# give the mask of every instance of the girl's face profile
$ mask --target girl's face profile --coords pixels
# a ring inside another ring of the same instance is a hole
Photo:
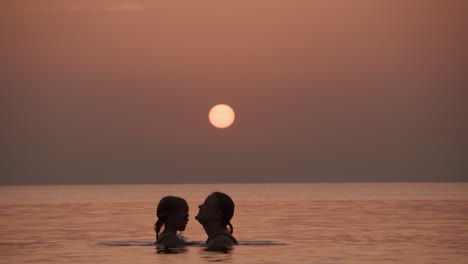
[[[181,214],[179,215],[174,215],[174,220],[176,227],[178,231],[184,231],[188,222],[189,218],[188,211],[189,210],[187,206],[180,210],[179,209],[177,213]]]

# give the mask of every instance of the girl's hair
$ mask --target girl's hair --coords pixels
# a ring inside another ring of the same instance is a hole
[[[156,211],[156,215],[158,219],[154,226],[154,229],[156,233],[156,240],[158,240],[161,227],[165,224],[167,218],[167,214],[164,213],[175,213],[184,208],[188,208],[188,205],[185,199],[179,197],[173,196],[166,196],[161,199],[159,203]]]
[[[222,217],[221,221],[224,226],[229,226],[230,230],[229,231],[232,235],[233,231],[233,227],[230,221],[233,216],[235,207],[234,203],[230,197],[226,194],[221,192],[213,192],[212,195],[214,195],[218,200],[217,209],[221,211],[222,213]]]

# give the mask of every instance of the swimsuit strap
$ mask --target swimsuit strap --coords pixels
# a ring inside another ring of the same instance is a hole
[[[217,236],[220,235],[225,235],[232,239],[235,244],[237,245],[239,244],[237,240],[230,234],[228,233],[226,233],[222,232],[224,233],[219,233],[215,234],[214,238],[213,239]],[[208,240],[205,242],[207,243],[210,241]]]

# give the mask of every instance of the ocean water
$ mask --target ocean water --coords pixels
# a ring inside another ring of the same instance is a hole
[[[0,263],[206,263],[211,262],[234,263],[313,263],[317,264],[356,263],[407,263],[416,264],[437,263],[468,264],[468,183],[299,183],[282,184],[195,184],[173,185],[91,185],[69,186],[0,186]],[[206,251],[198,242],[207,239],[203,229],[193,218],[198,212],[197,206],[213,191],[222,191],[228,193],[236,204],[236,211],[233,219],[234,233],[241,244],[228,253]],[[191,217],[183,235],[195,244],[179,254],[156,254],[153,227],[157,202],[165,195],[175,195],[183,197],[189,202]]]

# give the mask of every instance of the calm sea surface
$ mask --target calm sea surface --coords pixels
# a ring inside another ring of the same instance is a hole
[[[0,263],[199,263],[214,262],[237,263],[311,263],[320,264],[343,263],[437,263],[468,264],[468,183],[363,183],[323,184],[308,183],[304,184],[211,184],[163,185],[103,185],[59,186],[0,186]],[[153,227],[157,202],[165,195],[175,195],[183,197],[189,202],[191,218],[184,234],[189,241],[202,241],[207,238],[203,230],[193,217],[199,212],[197,207],[212,191],[222,191],[230,194],[236,204],[236,211],[233,219],[234,233],[241,244],[228,253],[208,252],[201,245],[189,246],[185,252],[178,254],[156,254]]]

